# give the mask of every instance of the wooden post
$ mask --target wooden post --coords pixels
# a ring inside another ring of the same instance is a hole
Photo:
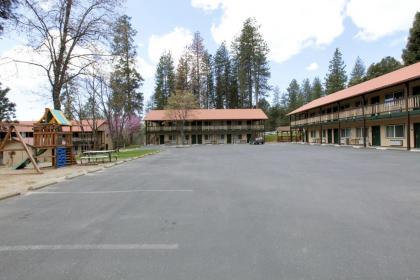
[[[340,102],[337,103],[338,107],[338,143],[339,141],[338,145],[341,145],[341,129],[340,114]]]
[[[363,138],[363,143],[365,149],[367,147],[366,138],[367,135],[366,130],[366,124],[365,107],[365,97],[366,96],[362,95],[362,107],[363,123],[363,132],[362,130]]]
[[[407,123],[407,130],[406,134],[407,140],[407,150],[410,150],[411,148],[411,124],[409,106],[408,102],[409,92],[409,88],[408,83],[405,83],[405,97],[406,105]]]
[[[31,162],[38,173],[42,173],[33,157],[26,144],[24,141],[24,140],[17,128],[15,126],[11,126],[12,129],[13,127],[15,131],[18,138],[21,142]]]
[[[289,120],[290,124],[289,129],[290,138],[290,142],[292,142],[292,125],[291,118],[292,120],[292,115],[289,115]]]
[[[320,118],[319,116],[320,120],[319,118],[320,124],[320,144],[323,144],[323,134],[322,119],[322,107],[320,107],[319,112]]]

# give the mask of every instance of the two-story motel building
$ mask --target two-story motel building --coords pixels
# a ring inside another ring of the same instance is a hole
[[[232,144],[247,143],[252,139],[259,136],[263,136],[265,128],[265,121],[267,117],[261,109],[196,109],[190,111],[184,125],[184,130],[185,144]],[[145,116],[146,144],[159,145],[174,145],[181,144],[180,122],[172,118],[168,111],[164,110],[152,110]]]
[[[311,143],[319,143],[343,145],[357,145],[367,147],[388,147],[404,149],[420,148],[420,62],[373,79],[326,96],[317,99],[295,110],[290,113],[291,130],[297,135],[301,136],[300,141]]]

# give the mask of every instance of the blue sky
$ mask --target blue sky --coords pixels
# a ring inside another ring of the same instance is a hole
[[[152,1],[140,0],[128,0],[122,11],[132,17],[132,23],[138,32],[136,39],[139,57],[138,70],[146,80],[142,89],[147,100],[153,92],[155,65],[160,54],[165,50],[171,50],[176,59],[189,42],[194,31],[200,32],[210,53],[214,53],[220,43],[224,40],[229,41],[240,31],[241,24],[246,17],[255,17],[261,26],[261,30],[270,47],[271,85],[278,86],[283,92],[294,77],[300,82],[305,78],[324,77],[328,67],[328,63],[336,47],[341,48],[349,74],[357,56],[361,57],[366,66],[386,56],[393,56],[400,59],[415,12],[420,9],[420,1],[408,0],[395,1],[391,0],[298,0],[294,1],[274,0],[247,1],[233,0],[182,0],[172,1],[156,0]],[[48,86],[42,72],[19,65],[8,66],[0,65],[0,81],[11,88],[10,99],[17,103],[17,114],[19,119],[37,119],[42,112],[44,106],[51,106],[52,102],[48,97]],[[30,50],[24,46],[24,39],[15,34],[7,34],[0,42],[0,55],[2,59],[18,56],[31,56]]]

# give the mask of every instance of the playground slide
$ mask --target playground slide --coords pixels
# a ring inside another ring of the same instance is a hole
[[[16,169],[16,170],[25,168],[27,165],[31,163],[31,162],[29,158],[27,158],[24,160],[15,167],[14,169]],[[48,150],[46,149],[40,149],[36,154],[36,156],[40,156],[41,155]]]

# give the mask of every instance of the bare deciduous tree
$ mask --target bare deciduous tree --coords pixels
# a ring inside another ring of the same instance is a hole
[[[84,74],[88,67],[95,63],[97,57],[105,55],[101,48],[103,40],[108,38],[109,27],[116,17],[116,9],[121,4],[122,0],[58,0],[54,1],[46,0],[23,0],[22,5],[25,9],[19,19],[19,24],[29,36],[29,44],[33,49],[41,54],[46,54],[47,59],[44,64],[28,61],[18,61],[38,66],[45,70],[52,90],[52,97],[55,109],[61,109],[60,96],[64,85],[79,75]]]
[[[185,91],[178,91],[169,97],[168,102],[166,107],[167,111],[167,115],[168,119],[175,121],[177,125],[180,129],[181,144],[184,145],[185,141],[184,132],[186,119],[187,120],[192,117],[192,110],[199,107],[198,102],[195,96],[191,92]]]

